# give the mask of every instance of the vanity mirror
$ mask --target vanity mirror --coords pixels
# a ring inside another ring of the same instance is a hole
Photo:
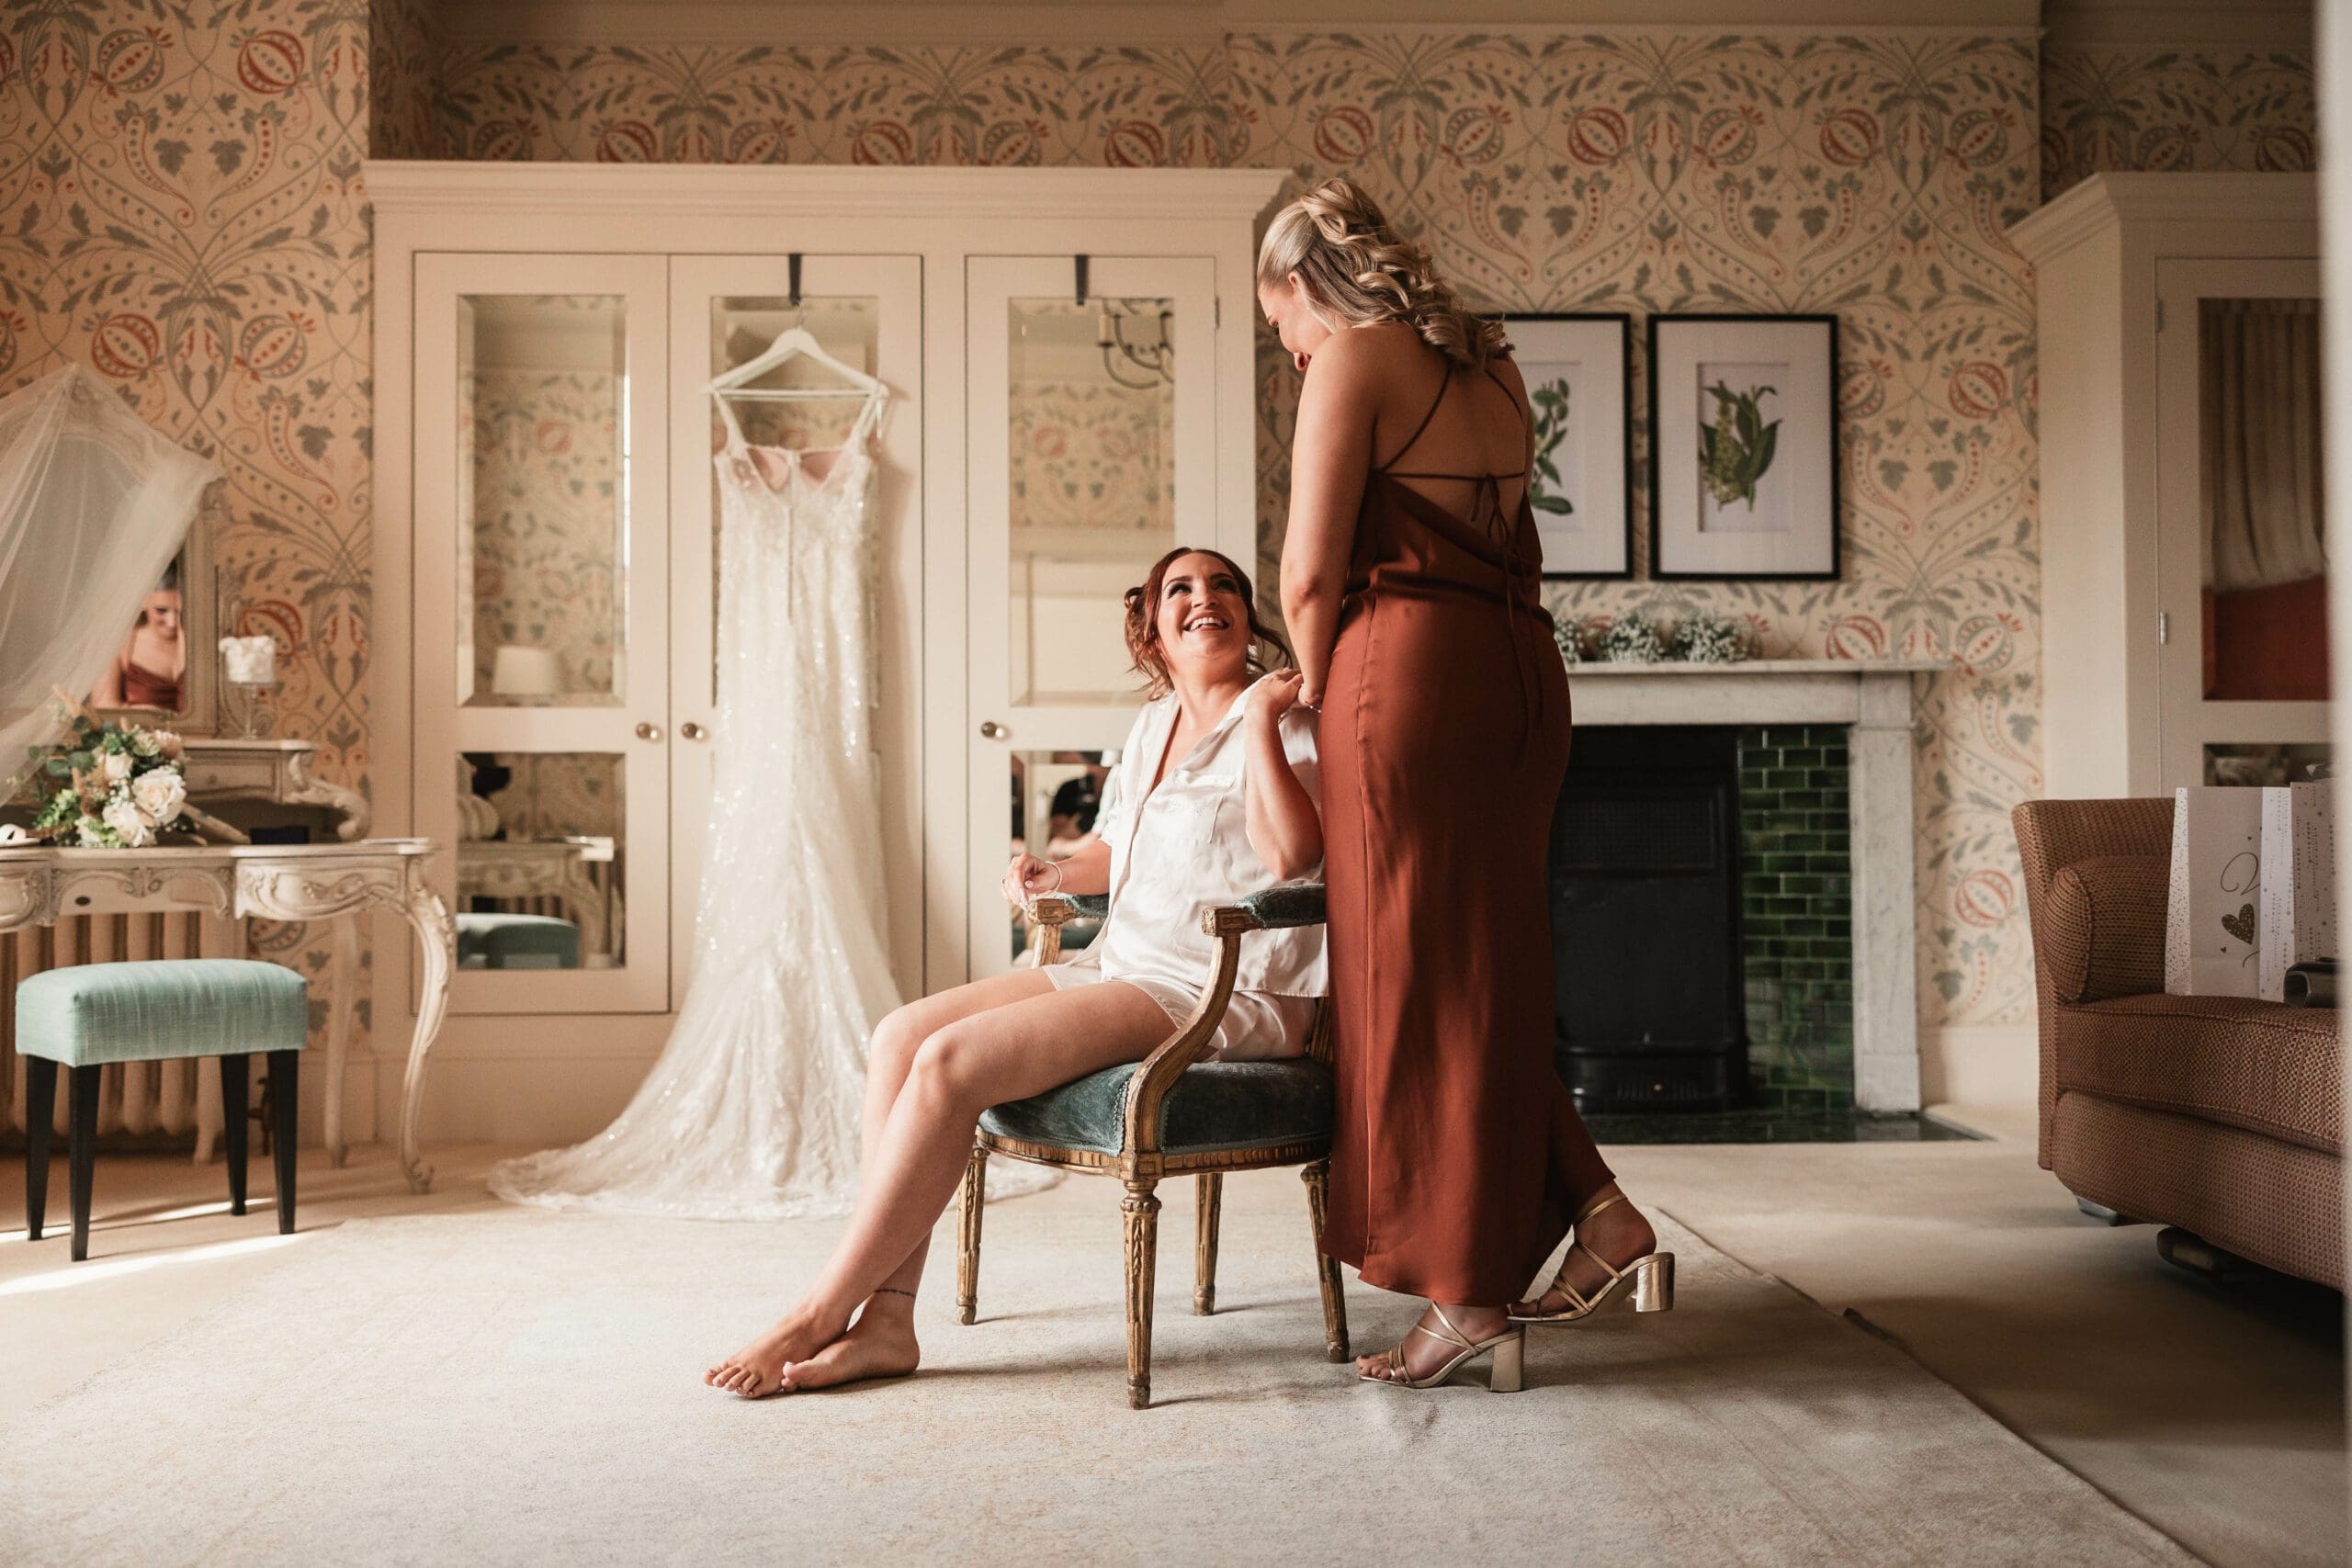
[[[221,592],[216,578],[212,545],[224,508],[223,487],[217,482],[207,491],[175,556],[148,590],[85,701],[98,716],[199,737],[217,734]]]

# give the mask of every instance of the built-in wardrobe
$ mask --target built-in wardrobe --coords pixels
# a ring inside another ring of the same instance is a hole
[[[685,987],[711,784],[719,424],[707,385],[795,327],[890,391],[879,433],[874,592],[879,763],[889,953],[908,995],[1006,968],[1020,937],[996,887],[1013,842],[1041,843],[1054,788],[1123,739],[1138,700],[1119,629],[1119,593],[1180,540],[1256,561],[1252,225],[1275,196],[1277,172],[371,164],[377,257],[375,640],[371,703],[376,830],[438,840],[435,876],[450,907],[550,912],[575,928],[574,949],[536,966],[458,969],[424,1115],[431,1139],[525,1142],[586,1135],[620,1106],[664,1040]],[[734,405],[754,441],[821,448],[845,435],[860,402],[820,395],[819,366],[794,359]],[[397,1040],[414,997],[405,942],[376,942],[375,1032]],[[398,1056],[379,1050],[376,1104],[394,1105]]]

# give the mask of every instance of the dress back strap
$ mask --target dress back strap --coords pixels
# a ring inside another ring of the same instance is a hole
[[[1375,471],[1386,472],[1412,448],[1426,431],[1451,386],[1453,369],[1452,360],[1442,355],[1443,370],[1439,387],[1426,412],[1406,442],[1394,452],[1388,459],[1379,465]]]

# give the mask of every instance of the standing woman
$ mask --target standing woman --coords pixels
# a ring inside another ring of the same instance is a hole
[[[1281,597],[1305,678],[1300,701],[1319,707],[1339,1111],[1323,1247],[1377,1287],[1429,1298],[1432,1306],[1396,1348],[1357,1362],[1366,1379],[1430,1387],[1490,1348],[1492,1387],[1518,1387],[1522,1323],[1575,1321],[1626,1288],[1641,1308],[1670,1305],[1672,1258],[1614,1182],[1554,1067],[1554,980],[1544,869],[1551,819],[1567,762],[1571,723],[1565,671],[1538,594],[1541,550],[1526,491],[1532,438],[1525,390],[1498,321],[1473,316],[1353,183],[1334,178],[1283,209],[1271,223],[1258,258],[1258,299],[1302,375]],[[1577,1234],[1559,1276],[1532,1301],[1515,1300],[1570,1227]]]

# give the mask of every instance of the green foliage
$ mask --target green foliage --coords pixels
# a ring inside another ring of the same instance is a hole
[[[1753,510],[1758,484],[1774,459],[1781,420],[1762,423],[1759,403],[1763,395],[1777,395],[1776,389],[1765,385],[1735,394],[1721,381],[1703,389],[1717,400],[1714,424],[1702,426],[1700,433],[1701,483],[1719,505],[1727,506],[1736,501],[1745,502]]]
[[[1560,515],[1571,514],[1575,509],[1567,497],[1555,493],[1563,481],[1553,455],[1567,434],[1570,407],[1570,386],[1565,378],[1542,383],[1531,389],[1530,396],[1533,418],[1534,451],[1532,479],[1529,488],[1531,505],[1537,511]]]

